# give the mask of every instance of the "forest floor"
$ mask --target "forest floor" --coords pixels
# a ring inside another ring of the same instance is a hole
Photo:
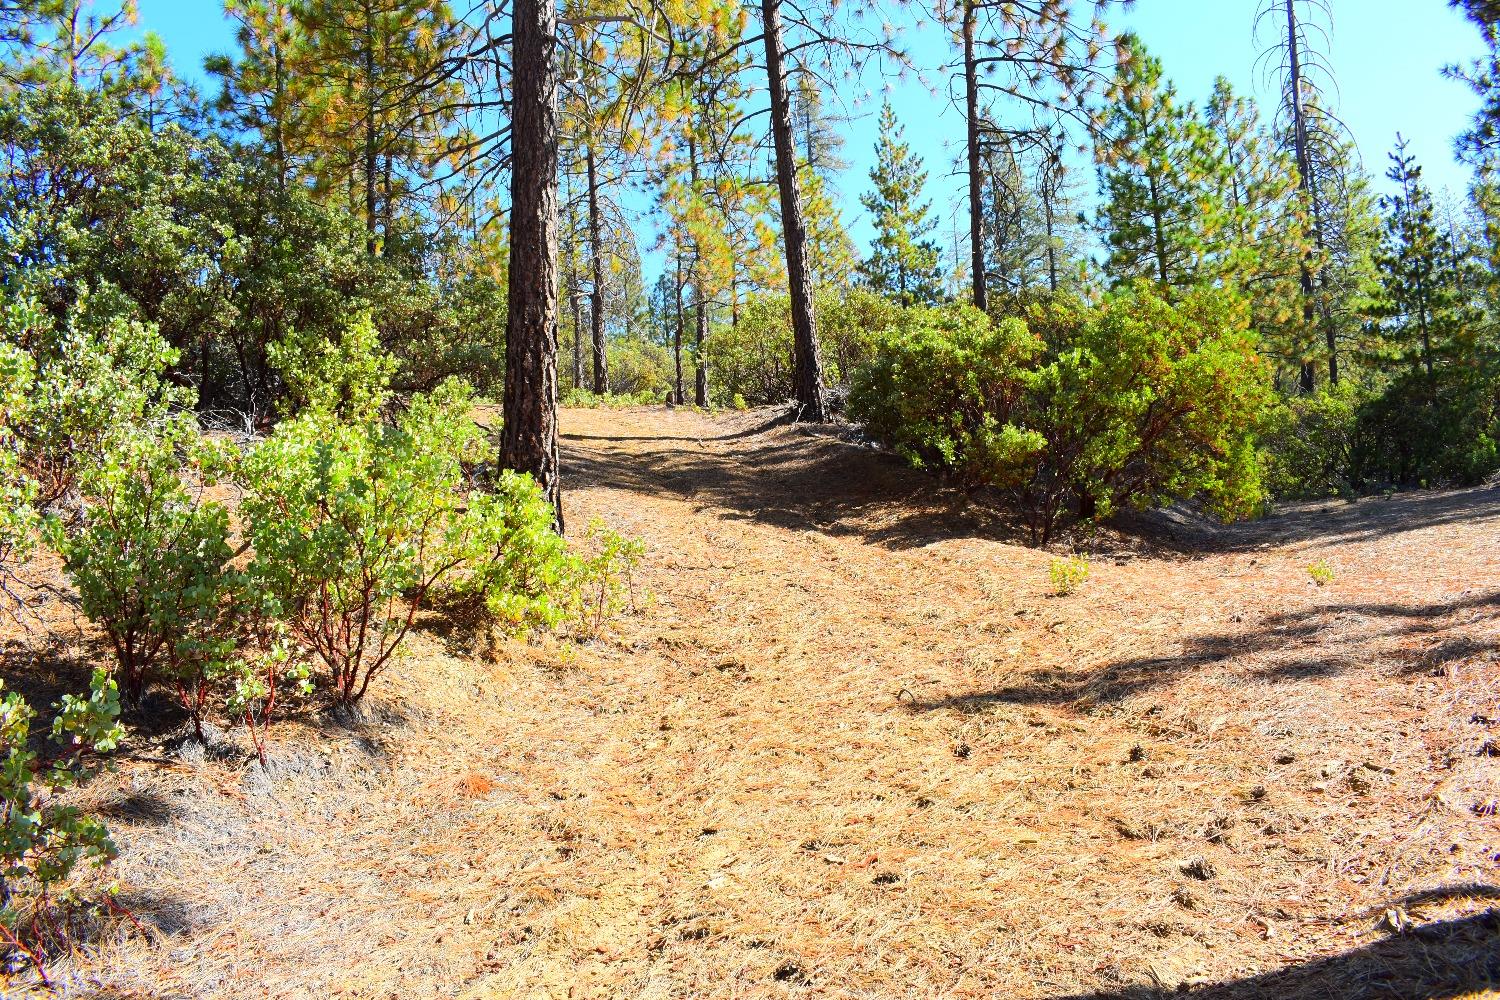
[[[107,997],[1089,998],[1452,997],[1500,994],[1500,489],[1418,493],[1288,508],[1260,522],[1216,530],[1164,515],[1090,540],[1092,576],[1070,597],[1051,595],[1050,552],[1023,547],[1005,523],[837,431],[782,425],[767,411],[721,415],[645,409],[564,413],[569,531],[598,518],[648,544],[635,584],[651,597],[586,645],[490,643],[434,616],[358,718],[288,720],[274,731],[269,770],[254,763],[233,731],[205,751],[166,734],[137,733],[116,772],[90,783],[81,801],[108,816],[122,852],[110,875],[140,926],[113,921],[52,969],[68,995]],[[63,685],[87,643],[61,634],[47,662]],[[1321,560],[1335,577],[1317,587],[1307,567]]]

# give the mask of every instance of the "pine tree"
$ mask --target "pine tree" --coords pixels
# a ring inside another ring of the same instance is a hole
[[[1045,207],[1010,143],[1002,139],[985,149],[983,156],[984,174],[983,181],[986,284],[996,292],[1012,295],[1049,283],[1051,237],[1048,232]]]
[[[793,95],[792,116],[796,143],[800,159],[827,184],[831,184],[839,173],[848,168],[849,164],[842,156],[844,138],[838,127],[845,121],[827,112],[816,81],[807,75],[799,80]]]
[[[1099,146],[1103,203],[1097,220],[1110,250],[1105,270],[1116,283],[1145,278],[1155,281],[1166,292],[1184,289],[1201,280],[1207,241],[1215,239],[1224,220],[1221,208],[1206,196],[1207,179],[1224,168],[1213,162],[1213,149],[1192,105],[1181,102],[1174,86],[1164,78],[1160,60],[1151,56],[1137,38],[1123,39],[1121,65],[1103,123],[1107,140]]]
[[[973,304],[981,310],[988,308],[985,259],[986,233],[983,162],[988,148],[1004,137],[1020,149],[1036,147],[1045,153],[1057,135],[1071,125],[1082,125],[1094,133],[1097,124],[1087,98],[1105,79],[1101,58],[1107,31],[1099,16],[1112,0],[961,0],[936,5],[935,10],[958,54],[950,68],[960,79],[964,123]],[[994,116],[991,97],[1004,102],[1022,118],[1014,125]],[[1092,8],[1093,16],[1086,23],[1080,10]]]
[[[1399,135],[1387,175],[1395,190],[1379,200],[1386,217],[1384,237],[1377,261],[1382,286],[1374,310],[1381,336],[1389,346],[1387,357],[1400,365],[1421,366],[1431,378],[1437,365],[1472,347],[1474,318],[1465,307],[1461,260],[1450,235],[1438,227],[1432,195],[1422,181],[1422,170]]]
[[[1279,346],[1282,353],[1300,362],[1312,355],[1318,334],[1306,323],[1301,278],[1303,265],[1320,274],[1323,261],[1314,262],[1314,242],[1293,159],[1277,149],[1276,138],[1263,127],[1255,103],[1235,94],[1227,80],[1220,78],[1205,109],[1204,122],[1211,153],[1205,162],[1214,170],[1205,177],[1206,195],[1221,219],[1218,229],[1205,240],[1205,279],[1241,291],[1249,300],[1252,326],[1261,336],[1263,344]]]
[[[212,54],[205,62],[206,71],[219,80],[221,91],[214,106],[232,131],[258,133],[276,169],[279,184],[285,188],[303,162],[306,154],[300,140],[308,132],[301,64],[308,56],[306,40],[294,19],[290,0],[225,0],[225,15],[236,24],[237,54]]]
[[[54,85],[129,98],[158,74],[149,64],[153,50],[160,52],[160,42],[152,32],[138,39],[122,42],[119,37],[138,23],[137,0],[115,0],[98,9],[92,0],[11,0],[0,13],[0,93],[12,89]]]
[[[467,40],[467,28],[453,13],[447,0],[306,0],[292,8],[306,48],[300,64],[306,107],[295,119],[306,126],[298,142],[309,151],[309,168],[317,191],[330,200],[346,200],[348,209],[365,221],[370,252],[375,254],[404,204],[414,196],[416,183],[426,179],[439,156],[449,148],[458,123],[462,87],[458,79],[436,72]]]
[[[920,157],[914,155],[904,137],[904,127],[899,123],[890,104],[884,104],[880,117],[880,137],[876,146],[877,161],[869,175],[875,191],[861,197],[861,205],[874,216],[875,234],[871,255],[860,267],[871,288],[905,305],[935,300],[942,293],[938,249],[932,241],[924,238],[936,228],[936,220],[929,218],[930,203],[921,200],[927,175]]]

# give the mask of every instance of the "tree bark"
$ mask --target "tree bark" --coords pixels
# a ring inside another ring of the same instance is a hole
[[[594,147],[589,145],[586,155],[592,282],[590,301],[593,389],[596,394],[603,395],[609,391],[604,323],[605,268],[603,263],[602,226],[598,195],[598,187]]]
[[[779,0],[762,0],[763,30],[777,177],[781,209],[793,331],[793,390],[801,418],[813,422],[824,422],[828,417],[812,296],[812,284],[807,259],[807,231],[802,209],[785,67]]]
[[[985,269],[982,186],[977,71],[975,44],[975,0],[963,0],[962,34],[964,49],[965,110],[966,122],[969,214],[971,234],[972,303],[978,309],[987,311],[988,301]]]
[[[364,7],[363,39],[364,47],[362,58],[365,77],[365,133],[364,137],[365,209],[367,232],[367,252],[373,257],[377,251],[377,148],[375,130],[375,115],[376,91],[374,61],[373,16],[370,3],[366,0]]]
[[[532,475],[555,510],[558,527],[562,527],[557,415],[557,271],[558,225],[557,175],[558,161],[557,104],[558,83],[556,13],[553,0],[515,0],[513,11],[513,51],[511,219],[506,354],[500,457],[501,466]]]
[[[682,335],[684,324],[683,282],[680,244],[677,249],[674,264],[675,308],[675,323],[673,335],[673,348],[675,371],[673,402],[679,406],[685,401],[682,356]]]
[[[708,308],[704,293],[701,262],[698,248],[695,242],[691,279],[694,288],[695,310],[695,337],[694,356],[695,378],[695,405],[705,408],[709,405],[708,398],[708,377],[705,350],[708,327]],[[688,144],[690,179],[696,197],[699,176],[695,139],[689,133]]]

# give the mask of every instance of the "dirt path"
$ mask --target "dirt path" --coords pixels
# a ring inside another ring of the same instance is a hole
[[[99,802],[168,802],[121,817],[121,881],[159,933],[103,944],[79,966],[87,980],[172,995],[410,997],[1146,997],[1183,987],[1193,996],[1463,996],[1500,988],[1499,825],[1500,657],[1500,490],[1430,494],[1309,509],[1214,535],[1212,551],[1189,554],[1113,536],[1099,540],[1091,579],[1072,597],[1050,596],[1049,554],[1004,541],[1003,526],[866,448],[754,414],[641,411],[569,411],[564,422],[570,530],[596,517],[649,543],[641,581],[654,600],[579,652],[509,645],[484,656],[439,631],[423,637],[372,718],[345,733],[289,732],[271,779],[211,760],[127,771]],[[1321,559],[1335,571],[1328,587],[1313,586],[1306,566]]]

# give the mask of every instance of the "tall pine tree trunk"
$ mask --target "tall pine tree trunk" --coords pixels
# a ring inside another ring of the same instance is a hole
[[[542,488],[562,524],[557,414],[557,262],[558,240],[557,27],[554,0],[515,0],[513,7],[512,98],[511,146],[512,154],[509,285],[500,462],[503,467],[530,474]]]
[[[708,404],[708,376],[705,350],[708,326],[708,307],[704,297],[701,261],[698,249],[695,243],[691,279],[694,287],[695,309],[695,344],[694,348],[695,376],[695,405],[706,408]],[[690,179],[696,197],[698,182],[698,160],[695,140],[689,132],[688,143]]]
[[[681,249],[679,244],[674,262],[675,308],[675,323],[673,335],[673,350],[675,369],[673,403],[680,405],[685,401],[682,356],[682,336],[684,325],[683,280],[681,260]]]
[[[824,422],[828,414],[822,378],[821,363],[812,298],[812,284],[807,259],[807,233],[801,202],[784,58],[779,0],[762,0],[763,31],[777,178],[781,208],[793,331],[793,390],[801,418],[813,422]]]
[[[975,0],[961,0],[963,7],[962,33],[964,50],[963,68],[965,87],[965,103],[972,288],[972,305],[981,310],[987,310],[988,300],[985,267],[982,183],[977,68],[975,46]]]
[[[604,322],[605,269],[603,262],[602,229],[594,148],[592,144],[587,148],[586,158],[592,279],[592,288],[590,298],[590,321],[591,327],[593,390],[596,394],[605,395],[609,390]]]
[[[363,40],[364,47],[362,57],[364,71],[365,97],[364,147],[363,151],[365,190],[364,194],[367,235],[367,252],[373,256],[377,249],[377,147],[375,129],[375,106],[377,101],[374,64],[373,15],[370,2],[366,0],[364,7]]]

